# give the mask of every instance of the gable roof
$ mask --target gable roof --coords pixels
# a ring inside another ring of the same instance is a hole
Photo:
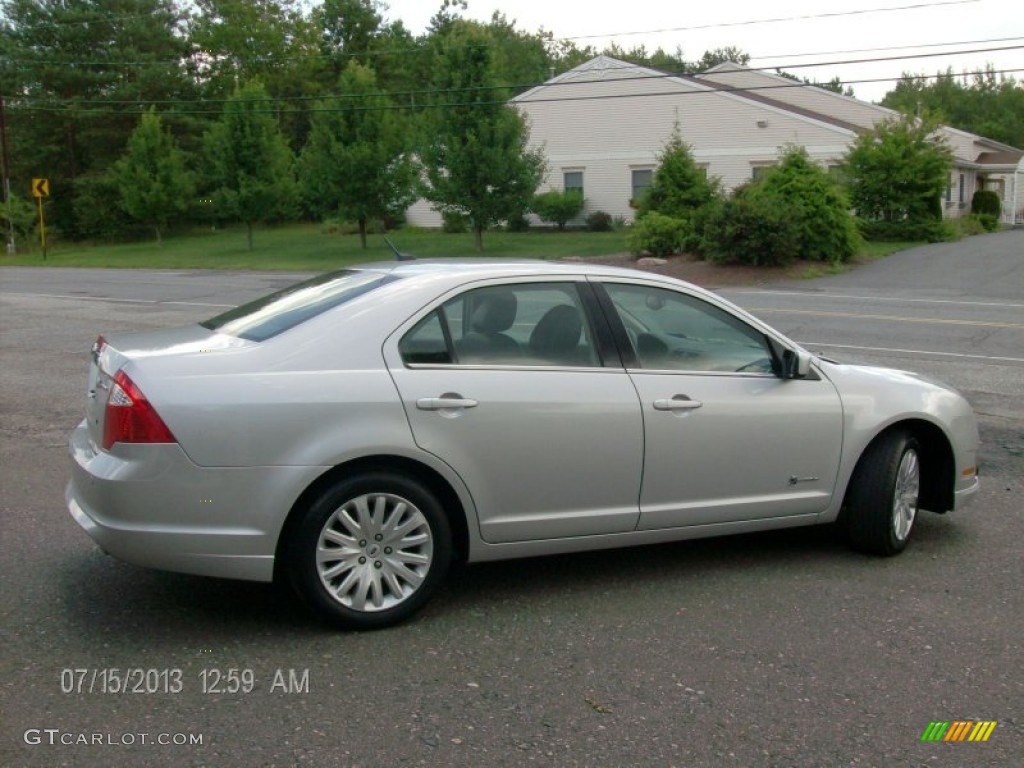
[[[670,83],[680,93],[700,92],[714,94],[723,99],[753,103],[764,110],[839,131],[848,136],[862,130],[856,124],[838,119],[830,115],[801,108],[742,90],[724,88],[718,83],[704,81],[694,76],[665,72],[613,58],[602,54],[512,98],[509,103],[518,104],[547,101],[570,101],[574,99],[570,88],[561,88],[577,84],[612,83],[637,80],[638,88],[645,82]],[[622,97],[645,95],[640,92],[619,94]],[[658,95],[670,95],[671,92],[659,91]],[[554,94],[546,93],[551,88],[557,89]]]
[[[831,119],[845,125],[853,123],[860,132],[872,130],[877,123],[886,119],[901,119],[902,113],[877,104],[867,102],[817,86],[797,82],[779,75],[746,67],[734,62],[725,62],[705,72],[694,76],[698,80],[713,82],[751,99],[770,102],[785,108],[826,120]],[[959,145],[967,142],[991,148],[993,152],[982,152],[975,157],[973,152],[959,152],[960,161],[981,165],[1003,165],[1013,161],[1001,153],[1016,153],[1019,160],[1021,151],[1014,147],[967,131],[944,125],[939,129]]]
[[[888,118],[898,118],[902,115],[897,111],[823,88],[761,70],[748,68],[735,62],[725,62],[705,72],[694,75],[697,79],[742,91],[748,94],[759,93],[765,97],[789,106],[839,118],[857,125],[862,129],[871,130],[878,121]]]

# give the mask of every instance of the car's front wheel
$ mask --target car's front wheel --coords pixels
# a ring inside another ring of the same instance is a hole
[[[868,447],[855,470],[846,499],[845,519],[847,536],[851,544],[862,551],[885,556],[897,554],[905,548],[916,518],[920,488],[920,454],[918,440],[907,432],[897,431],[881,437]]]
[[[441,505],[427,488],[414,479],[386,472],[370,472],[340,481],[315,499],[291,534],[286,565],[293,585],[302,597],[318,614],[347,629],[374,629],[398,623],[415,613],[439,586],[450,562],[452,550],[450,528]]]

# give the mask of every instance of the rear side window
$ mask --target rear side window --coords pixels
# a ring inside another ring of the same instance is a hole
[[[228,311],[199,324],[207,329],[257,342],[270,338],[323,313],[400,278],[391,275],[357,270],[344,270],[319,276]]]
[[[424,318],[400,341],[399,350],[406,365],[447,365],[451,364],[521,366],[594,367],[602,365],[575,283],[531,283],[483,287],[468,291],[450,300]]]

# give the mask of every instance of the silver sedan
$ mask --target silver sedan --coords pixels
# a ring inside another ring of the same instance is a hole
[[[717,295],[683,282],[630,270],[563,263],[454,260],[373,264],[320,276],[193,326],[159,331],[100,336],[92,350],[86,416],[70,438],[73,475],[65,496],[72,516],[105,551],[128,562],[164,570],[250,580],[286,579],[317,613],[346,628],[379,628],[409,617],[437,590],[452,559],[473,562],[643,544],[814,524],[837,524],[856,549],[891,556],[906,547],[919,508],[941,513],[962,507],[977,490],[977,429],[970,405],[952,388],[908,372],[840,364],[816,356]]]

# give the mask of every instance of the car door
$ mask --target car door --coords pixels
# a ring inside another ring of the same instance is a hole
[[[386,345],[385,356],[404,405],[417,446],[446,462],[459,474],[473,496],[483,540],[498,543],[631,531],[637,524],[643,448],[642,417],[633,384],[619,363],[604,365],[593,317],[583,305],[592,288],[584,281],[523,281],[481,284],[454,294],[401,329]],[[600,332],[611,347],[606,328]]]
[[[639,394],[645,422],[645,458],[640,505],[640,530],[819,514],[829,505],[834,489],[842,442],[842,408],[832,383],[814,374],[803,379],[781,379],[778,360],[764,332],[741,317],[703,297],[650,284],[604,282],[604,305],[614,321],[621,344],[629,346],[627,368]]]

